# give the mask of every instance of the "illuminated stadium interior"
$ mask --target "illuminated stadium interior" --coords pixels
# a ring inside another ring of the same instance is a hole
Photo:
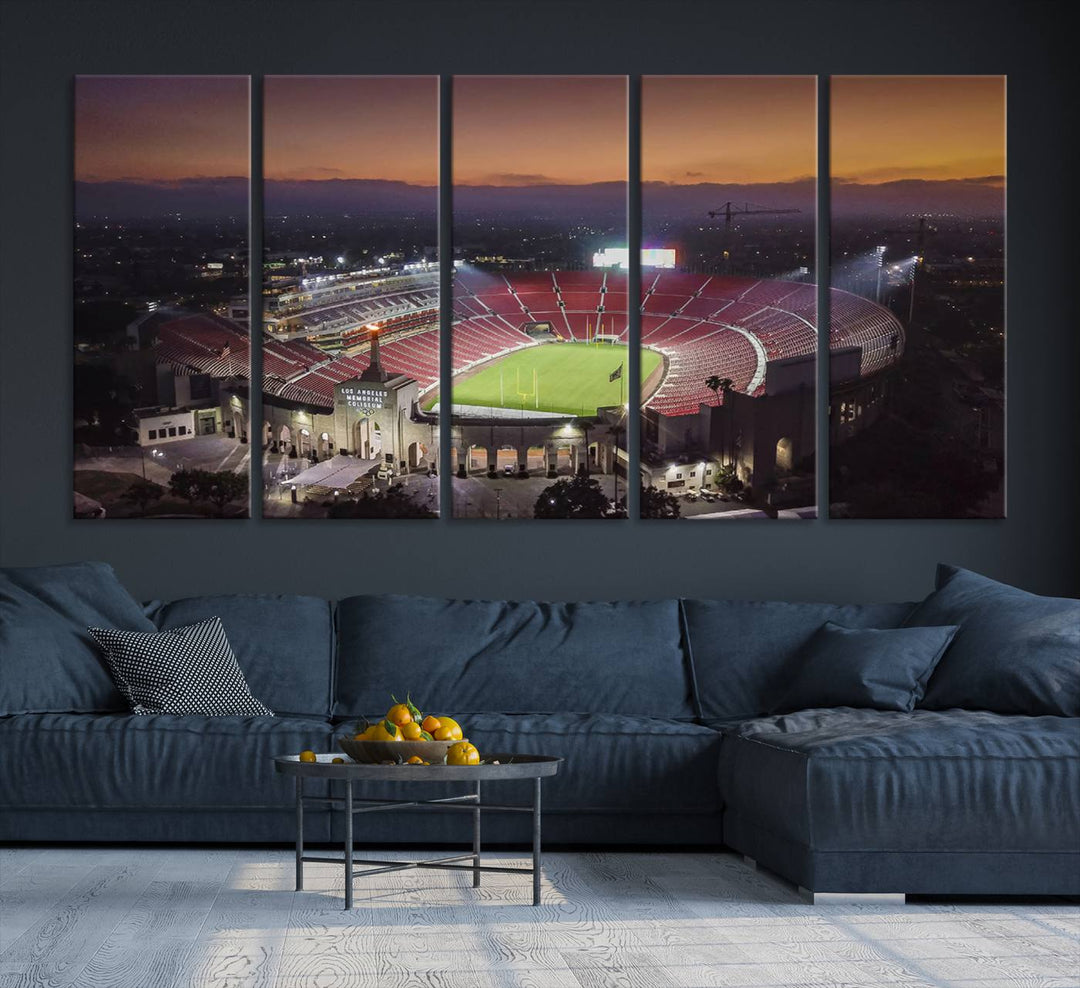
[[[765,393],[768,361],[812,355],[816,346],[814,284],[646,270],[643,276],[642,343],[664,357],[663,371],[651,382],[643,406],[665,416],[694,415],[700,403],[715,403],[716,395],[703,383],[710,374],[730,378],[736,391],[753,396]],[[395,285],[269,319],[263,350],[264,394],[320,407],[332,405],[335,384],[358,377],[368,366],[371,330],[379,330],[383,368],[416,379],[422,396],[437,389],[439,370],[437,274],[410,276],[407,290]],[[599,341],[625,345],[627,338],[626,274],[613,271],[520,272],[497,274],[462,267],[455,274],[452,361],[455,376],[525,347]],[[159,326],[157,353],[169,363],[219,377],[246,377],[248,342],[245,330],[226,320],[203,316],[183,316]],[[904,332],[898,320],[884,308],[863,298],[832,288],[832,349],[861,348],[861,376],[868,377],[898,361],[904,349]]]

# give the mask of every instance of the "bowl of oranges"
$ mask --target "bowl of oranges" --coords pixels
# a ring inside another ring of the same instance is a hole
[[[403,703],[391,696],[394,702],[383,719],[373,723],[365,721],[353,735],[339,738],[338,743],[343,752],[357,762],[367,764],[403,764],[426,765],[436,764],[467,765],[480,763],[479,753],[464,737],[461,727],[455,719],[445,715],[426,715],[414,704],[409,695]]]

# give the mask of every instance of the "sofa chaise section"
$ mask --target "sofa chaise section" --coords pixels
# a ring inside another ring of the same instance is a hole
[[[893,712],[840,708],[761,718],[728,729],[721,744],[719,776],[724,803],[724,843],[815,892],[899,892],[915,894],[1075,894],[1080,887],[1080,720],[1060,717],[1025,717],[966,710]]]

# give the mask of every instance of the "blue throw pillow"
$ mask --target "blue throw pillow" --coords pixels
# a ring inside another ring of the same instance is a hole
[[[931,678],[920,707],[935,710],[955,708],[990,710],[1001,714],[1080,716],[1080,601],[1070,598],[1042,597],[953,566],[938,565],[937,588],[907,618],[905,626],[960,624],[955,641]]]
[[[849,707],[910,712],[922,697],[930,676],[958,630],[957,625],[891,629],[847,628],[830,621],[823,625],[797,655],[794,677],[773,713],[784,713],[812,708]]]
[[[109,565],[102,563],[0,569],[0,716],[34,712],[87,713],[127,711],[127,705],[115,686],[86,628],[90,626],[137,631],[155,631],[154,625],[144,614],[140,605],[120,583]]]

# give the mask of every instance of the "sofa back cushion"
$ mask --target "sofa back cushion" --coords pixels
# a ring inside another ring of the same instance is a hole
[[[196,624],[212,617],[219,618],[251,693],[277,714],[328,717],[330,713],[334,655],[333,606],[325,599],[295,595],[242,595],[236,594],[193,597],[166,603],[153,603],[146,608],[159,629],[168,630]]]
[[[558,603],[459,600],[403,596],[356,596],[339,603],[339,659],[335,715],[346,718],[383,714],[391,703],[391,692],[404,701],[407,690],[424,710],[435,714],[594,712],[674,718],[693,717],[687,668],[681,648],[677,601]]]
[[[959,624],[959,631],[930,678],[921,708],[936,710],[959,708],[1025,715],[1080,716],[1080,600],[1038,596],[957,567],[939,565],[936,590],[917,606],[904,624],[911,626]]]
[[[702,719],[711,724],[723,724],[764,716],[780,702],[791,676],[798,652],[828,620],[847,628],[897,628],[914,606],[910,603],[847,605],[831,604],[687,599],[683,601],[690,658]]]
[[[25,713],[90,713],[127,711],[127,704],[111,679],[98,648],[87,631],[90,626],[132,631],[154,631],[154,627],[144,614],[140,605],[126,590],[106,563],[86,563],[29,568],[11,568],[0,570],[0,716]]]

